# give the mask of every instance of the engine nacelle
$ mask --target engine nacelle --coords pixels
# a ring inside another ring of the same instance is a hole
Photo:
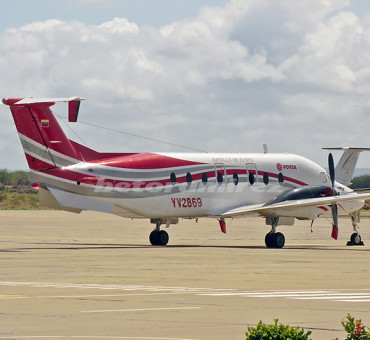
[[[264,206],[268,206],[274,204],[286,201],[316,198],[331,196],[336,196],[340,194],[338,190],[334,188],[327,186],[305,186],[303,187],[290,189],[273,198],[271,201],[267,202]]]

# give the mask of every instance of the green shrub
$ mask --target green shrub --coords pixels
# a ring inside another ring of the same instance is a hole
[[[271,325],[266,325],[260,321],[256,327],[248,327],[248,331],[246,333],[246,340],[308,340],[311,333],[311,331],[308,331],[305,333],[304,329],[300,329],[299,327],[294,328],[287,325],[278,324],[278,319],[274,319],[275,324]]]
[[[370,329],[369,328],[364,326],[361,320],[362,319],[355,320],[349,313],[346,318],[347,319],[346,321],[342,320],[341,322],[347,334],[346,340],[366,340],[370,339],[370,332],[369,334]]]

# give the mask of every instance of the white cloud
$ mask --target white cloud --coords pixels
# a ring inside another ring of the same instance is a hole
[[[136,33],[140,32],[138,27],[135,23],[131,23],[125,18],[116,18],[109,22],[106,22],[98,26],[99,29],[105,29],[111,33],[118,34],[126,33],[127,32]]]
[[[365,16],[361,19],[345,8],[351,3],[347,0],[315,0],[310,2],[293,0],[233,0],[223,7],[203,7],[196,18],[179,21],[158,29],[138,25],[123,18],[116,18],[98,25],[86,25],[81,22],[53,20],[34,23],[0,33],[0,68],[5,71],[0,87],[3,96],[63,96],[80,95],[89,99],[82,104],[80,118],[85,121],[106,125],[127,131],[211,151],[260,152],[262,143],[268,143],[272,152],[292,152],[302,154],[324,165],[326,156],[320,147],[349,145],[370,147],[369,133],[370,51],[370,20]],[[74,125],[91,147],[113,151],[178,150],[173,148],[121,135],[104,134],[83,126]],[[20,154],[18,160],[3,158],[0,162],[0,167],[18,168],[8,162],[25,165]],[[369,157],[365,155],[360,161],[370,167]],[[9,125],[5,120],[0,128],[5,131]]]

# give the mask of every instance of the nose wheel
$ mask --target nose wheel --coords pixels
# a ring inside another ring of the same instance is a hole
[[[364,244],[361,238],[361,236],[358,230],[359,228],[357,224],[359,221],[360,223],[360,211],[357,211],[351,214],[350,215],[354,232],[353,233],[350,238],[350,241],[347,242],[347,246],[363,246]]]
[[[361,239],[361,235],[360,234],[355,232],[355,233],[352,234],[350,238],[350,245],[364,245],[364,244]]]

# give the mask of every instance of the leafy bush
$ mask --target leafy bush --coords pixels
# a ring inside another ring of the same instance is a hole
[[[351,180],[352,183],[351,188],[354,189],[366,188],[370,188],[370,175],[361,175],[363,176],[355,177]]]
[[[8,170],[4,169],[0,169],[0,184],[7,186],[18,186],[31,185],[28,175],[29,174],[25,171],[13,171],[9,172]]]
[[[278,324],[278,319],[274,319],[275,324],[271,325],[266,325],[260,321],[256,327],[248,327],[248,331],[246,333],[246,340],[304,340],[308,340],[311,333],[311,331],[306,332],[298,327],[295,328],[288,325]]]
[[[364,326],[360,319],[356,320],[349,314],[348,314],[346,318],[347,319],[346,321],[342,320],[341,322],[347,334],[346,340],[366,340],[370,339],[370,332],[369,334],[370,329],[369,328]]]

